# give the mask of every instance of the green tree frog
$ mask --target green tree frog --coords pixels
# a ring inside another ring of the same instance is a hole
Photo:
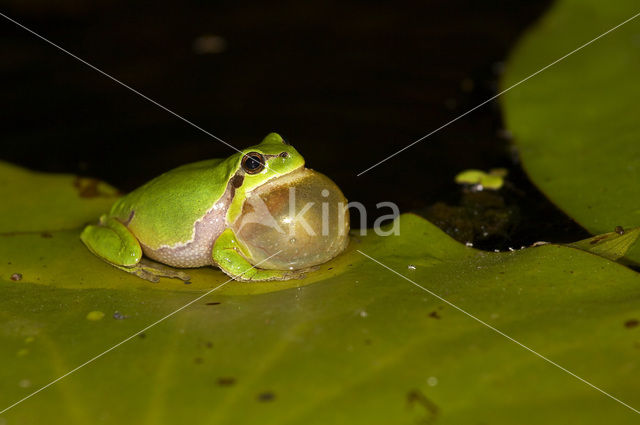
[[[235,280],[252,281],[283,280],[302,277],[304,273],[340,254],[348,244],[349,217],[346,200],[337,185],[325,176],[305,167],[305,159],[276,133],[270,133],[261,143],[223,159],[211,159],[185,165],[162,174],[118,200],[107,214],[100,217],[99,223],[88,225],[81,234],[81,239],[91,252],[115,267],[151,281],[157,281],[161,277],[171,277],[189,281],[189,275],[163,265],[181,268],[216,266]]]

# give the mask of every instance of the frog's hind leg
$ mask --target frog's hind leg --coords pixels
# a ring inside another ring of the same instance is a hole
[[[156,282],[162,277],[175,278],[185,281],[190,279],[188,275],[151,261],[142,258],[143,253],[139,242],[126,226],[116,219],[103,215],[98,225],[88,225],[83,231],[80,237],[82,241],[92,253],[117,268],[149,281]]]

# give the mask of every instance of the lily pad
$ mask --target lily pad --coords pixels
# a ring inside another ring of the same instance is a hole
[[[637,105],[640,94],[640,29],[637,17],[508,92],[502,98],[507,126],[512,133],[526,171],[537,186],[558,206],[593,234],[611,232],[617,226],[628,228],[640,225],[640,125],[638,120]],[[622,0],[608,3],[595,0],[561,0],[523,39],[512,53],[502,83],[503,88],[508,87],[638,13],[638,3],[631,0]],[[640,247],[636,246],[627,257],[640,263]]]
[[[0,187],[2,187],[2,202],[0,202],[0,233],[49,231],[75,228],[94,220],[107,210],[119,195],[116,189],[96,179],[69,175],[55,175],[30,171],[8,163],[0,162]]]
[[[640,275],[625,267],[581,249],[552,245],[501,253],[486,253],[459,244],[427,221],[408,213],[398,218],[399,236],[354,236],[348,251],[303,280],[281,283],[227,283],[202,299],[194,300],[227,280],[221,272],[207,268],[195,271],[191,286],[167,279],[153,285],[122,272],[91,256],[77,239],[83,222],[101,213],[83,204],[92,198],[75,198],[68,205],[86,211],[67,223],[46,216],[38,227],[38,199],[19,191],[11,192],[11,204],[31,224],[29,230],[9,221],[15,210],[0,217],[5,230],[0,236],[0,398],[0,411],[127,338],[133,338],[0,415],[0,423],[236,424],[241,423],[282,424],[401,424],[434,423],[443,424],[636,423],[638,414],[471,318],[478,318],[632,406],[640,406],[636,383],[640,376]],[[1,178],[29,179],[29,172],[2,165]],[[52,194],[69,189],[55,175],[41,182]],[[8,199],[7,186],[0,186],[0,195]],[[469,314],[426,292],[431,291]],[[162,320],[190,302],[190,306]]]
[[[605,257],[613,261],[624,257],[637,240],[640,233],[640,227],[628,230],[618,227],[616,231],[599,235],[580,241],[568,245]]]

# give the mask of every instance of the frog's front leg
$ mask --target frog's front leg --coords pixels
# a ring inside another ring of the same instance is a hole
[[[236,280],[245,281],[256,281],[285,280],[304,277],[304,273],[300,271],[288,271],[259,269],[252,265],[246,258],[250,257],[249,251],[237,239],[232,229],[226,228],[215,241],[212,251],[212,257],[215,264],[225,273]]]
[[[188,275],[143,258],[142,249],[138,241],[125,225],[113,218],[103,215],[97,225],[88,225],[81,234],[80,238],[90,251],[103,260],[117,268],[149,281],[156,282],[162,277],[175,278],[185,281],[191,279]]]

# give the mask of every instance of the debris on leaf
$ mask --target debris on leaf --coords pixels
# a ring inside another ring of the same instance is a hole
[[[113,315],[113,318],[117,320],[122,320],[127,318],[129,317],[123,314],[118,311],[115,311]]]
[[[102,311],[91,311],[86,315],[86,319],[92,321],[98,321],[102,319],[105,315]]]

